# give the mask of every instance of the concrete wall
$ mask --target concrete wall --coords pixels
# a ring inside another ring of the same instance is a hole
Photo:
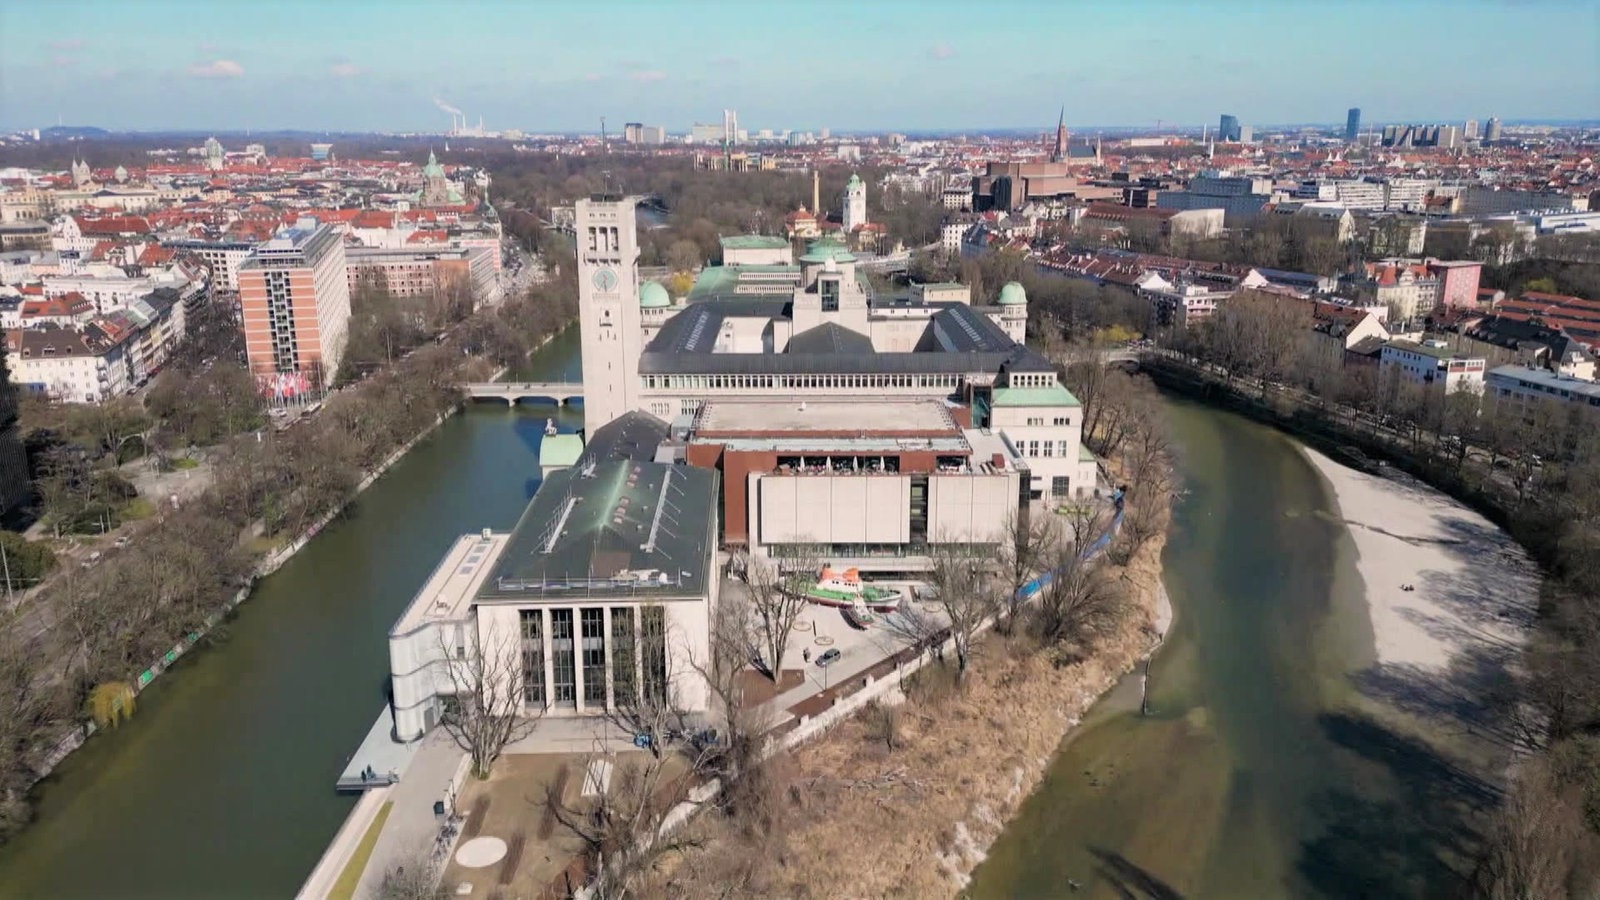
[[[992,475],[935,475],[929,477],[928,537],[930,541],[972,543],[998,540],[1008,513],[1017,507],[1019,473],[1014,472]]]
[[[748,477],[751,521],[760,523],[757,533],[750,536],[752,544],[795,543],[904,543],[910,540],[910,477],[905,475],[770,475],[752,472]]]

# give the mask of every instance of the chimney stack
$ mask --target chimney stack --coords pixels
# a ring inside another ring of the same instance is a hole
[[[813,215],[818,216],[820,222],[820,175],[819,170],[813,169],[813,202],[811,211]]]

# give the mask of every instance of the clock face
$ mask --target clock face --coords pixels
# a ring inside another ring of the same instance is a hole
[[[595,272],[592,279],[593,283],[599,290],[608,292],[614,290],[618,283],[618,277],[614,271],[610,268],[602,267]]]

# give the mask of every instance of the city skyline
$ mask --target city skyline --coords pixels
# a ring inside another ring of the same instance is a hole
[[[67,124],[133,131],[173,130],[446,131],[454,107],[488,130],[597,132],[600,118],[658,124],[680,133],[733,107],[748,129],[923,130],[1048,127],[1051,112],[1065,104],[1067,122],[1115,127],[1198,127],[1230,112],[1246,125],[1342,121],[1344,109],[1361,106],[1364,123],[1581,118],[1595,115],[1600,59],[1538,52],[1547,35],[1596,26],[1596,6],[1585,1],[1344,4],[1335,22],[1316,4],[1239,2],[1193,7],[1152,0],[1110,10],[1021,4],[986,8],[981,19],[953,4],[886,2],[861,11],[841,5],[624,4],[626,15],[563,3],[527,7],[498,3],[321,6],[290,0],[263,18],[247,7],[207,7],[169,2],[79,3],[68,25],[50,3],[15,2],[0,10],[6,51],[0,58],[0,127],[15,129]],[[1394,41],[1407,34],[1449,53],[1409,54]],[[1314,21],[1320,48],[1308,48],[1303,36]],[[1497,57],[1517,60],[1515,67],[1487,64]]]

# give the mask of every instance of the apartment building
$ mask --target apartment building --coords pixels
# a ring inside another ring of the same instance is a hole
[[[303,219],[255,248],[240,268],[240,301],[249,367],[264,391],[318,391],[330,385],[343,355],[350,316],[350,292],[345,250],[341,237],[329,226],[319,224],[315,219]]]

